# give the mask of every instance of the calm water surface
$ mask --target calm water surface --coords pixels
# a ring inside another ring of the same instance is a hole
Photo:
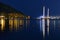
[[[7,31],[5,30],[6,31],[1,31],[0,34],[0,39],[3,40],[60,40],[60,20],[50,20],[50,31],[48,36],[46,31],[46,34],[44,39],[43,37],[42,30],[40,24],[40,20],[25,20],[23,25],[18,25],[20,26],[16,25],[18,26],[17,30],[16,27],[14,30],[14,27],[12,31],[12,29]],[[10,27],[11,27],[11,26],[10,25]]]

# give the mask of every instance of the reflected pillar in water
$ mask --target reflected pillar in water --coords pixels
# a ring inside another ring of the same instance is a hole
[[[24,20],[20,19],[19,22],[19,27],[21,31],[24,26]]]
[[[42,28],[43,32],[43,37],[45,37],[45,19],[42,19],[42,26],[43,30]]]
[[[22,17],[20,17],[19,23],[19,27],[22,32],[24,25],[24,16]]]
[[[20,22],[20,26],[24,24],[23,21],[23,20],[18,21]]]
[[[50,23],[49,14],[49,9],[48,7],[47,14],[47,18],[48,16],[47,21],[47,33],[49,36],[49,21]]]
[[[16,18],[14,18],[14,29],[17,30],[18,28],[18,19]]]
[[[30,22],[30,16],[29,16],[27,17],[26,18],[26,30],[29,31],[29,28],[30,24],[29,26]]]
[[[12,32],[13,28],[13,18],[10,18],[9,21],[9,28]]]
[[[49,36],[49,22],[50,22],[48,18],[47,20],[47,33]]]
[[[0,23],[1,30],[2,32],[5,28],[5,22],[4,18],[1,18]]]
[[[54,21],[54,31],[55,29],[55,19]]]

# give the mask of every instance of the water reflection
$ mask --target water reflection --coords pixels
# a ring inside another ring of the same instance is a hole
[[[4,20],[5,17],[4,16],[0,16],[0,29],[1,27],[0,31],[1,29],[3,31],[5,28],[5,18]]]
[[[12,19],[10,19],[9,22],[10,28],[8,29],[12,30],[15,29],[13,30],[18,30],[22,28],[23,28],[24,22],[24,20],[20,20],[16,18]]]
[[[11,30],[12,32],[13,28],[13,19],[9,19],[9,30]]]
[[[17,30],[19,26],[18,27],[19,23],[18,25],[18,21],[15,17],[14,22],[14,29]]]
[[[34,24],[34,21],[32,25],[30,25],[31,23],[30,22],[31,20],[28,19],[19,19],[19,18],[15,18],[13,19],[13,18],[11,18],[9,19],[9,23],[8,22],[9,26],[8,26],[10,31],[13,31],[14,30],[18,31],[19,30],[20,31],[20,30],[23,30],[25,28],[28,31],[29,30],[29,26],[32,26]],[[47,30],[46,31],[48,31],[48,34],[49,34],[49,30],[53,29],[56,30],[57,27],[59,27],[60,21],[57,21],[57,20],[49,20],[49,22],[47,23],[47,26],[51,26],[49,28],[47,27]],[[6,24],[5,23],[6,23],[4,18],[0,18],[0,28],[1,30],[5,30],[6,29],[5,26]],[[40,25],[40,31],[42,31],[42,24],[41,24],[41,20],[36,20],[40,22],[39,26]],[[49,24],[49,23],[51,23]],[[56,27],[56,26],[58,26]],[[57,24],[56,24],[57,23]],[[38,26],[38,25],[37,25]],[[53,26],[53,27],[52,27]]]
[[[53,39],[53,36],[55,38],[56,35],[59,35],[57,37],[60,36],[59,33],[60,33],[60,28],[59,27],[60,27],[60,20],[54,20],[54,19],[53,20],[47,20],[45,21],[45,25],[47,25],[45,26],[45,38],[47,38],[48,39],[48,37]],[[41,25],[44,25],[42,24],[42,21],[39,20],[40,21],[40,29],[43,29],[41,28],[42,26]],[[42,30],[39,30],[43,32]],[[46,32],[46,31],[48,31]],[[47,27],[46,26],[47,26]],[[48,27],[49,27],[49,28]],[[48,33],[47,32],[48,32]],[[43,34],[42,34],[43,35]],[[48,35],[49,34],[49,35]],[[43,37],[44,37],[44,36]]]
[[[53,21],[54,25],[54,31],[55,29],[55,20]]]
[[[1,19],[1,30],[4,30],[5,25],[5,21],[2,17]]]
[[[26,29],[27,27],[30,22],[30,20],[26,20],[25,18],[25,20],[21,19],[13,18],[15,19],[12,18],[8,20],[10,21],[6,24],[10,25],[6,27],[10,27],[9,28],[10,31],[17,30],[15,31],[19,30],[23,30],[22,29],[25,25]],[[1,31],[5,29],[6,31],[5,24],[6,26],[5,22],[6,23],[4,18],[2,18],[1,17],[0,22]]]
[[[24,26],[25,28],[28,32],[30,27],[31,32],[34,32],[34,30],[37,34],[36,30],[39,31],[38,29],[40,29],[42,28],[37,28],[40,26],[42,27],[41,20],[34,20],[36,21],[32,20],[28,19],[23,20],[25,19],[21,19],[13,18],[15,19],[11,18],[9,20],[9,24],[8,22],[9,26],[9,30],[11,31],[15,30],[16,31],[20,30],[18,31],[23,30]],[[59,29],[60,20],[51,20],[47,23],[49,23],[48,26],[50,26],[49,29],[50,27],[49,31],[49,35],[47,36],[50,36],[51,38],[55,36],[55,34],[53,34],[58,31],[58,32],[60,31],[55,29],[58,28]],[[0,24],[1,30],[5,30],[5,24],[6,26],[5,22],[6,23],[4,18],[0,18],[0,22],[1,26]],[[38,26],[36,22],[35,24],[35,21],[40,22],[40,24],[38,22],[39,26]],[[45,35],[46,38],[47,35]],[[58,34],[57,32],[56,34]],[[47,21],[46,20],[46,22],[47,22]],[[40,30],[41,31],[43,30]],[[47,30],[46,29],[46,31],[47,31]],[[54,32],[54,31],[55,31],[56,32]],[[43,37],[43,34],[42,35]],[[54,36],[52,36],[52,35],[53,35]],[[47,38],[48,38],[49,37],[47,37]]]

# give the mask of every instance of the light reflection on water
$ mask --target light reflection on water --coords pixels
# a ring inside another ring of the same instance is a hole
[[[34,26],[32,25],[36,26],[37,24],[37,28],[39,25],[40,29],[39,27],[40,31],[42,31],[42,26],[40,25],[43,25],[39,23],[42,21],[38,20],[25,20],[19,19],[21,20],[17,19],[12,20],[14,19],[9,19],[9,22],[6,24],[9,25],[9,30],[12,31],[14,30],[12,29],[17,30],[19,30],[23,28],[24,28],[24,25],[27,29],[29,25],[30,26]],[[56,28],[60,28],[60,20],[50,20],[50,24],[48,25],[52,26],[49,28],[52,29],[53,27],[54,31]],[[5,30],[5,24],[6,26],[5,22],[6,23],[5,19],[0,19],[0,28],[1,30]],[[34,23],[35,23],[35,24],[34,25]],[[46,23],[46,25],[47,25],[47,24]]]
[[[25,26],[27,29],[28,25],[31,25],[31,26],[34,25],[34,23],[37,24],[35,26],[37,25],[38,26],[40,25],[40,29],[43,30],[41,29],[42,26],[41,26],[42,24],[40,24],[41,21],[40,20],[35,20],[35,21],[34,20],[22,20],[22,19],[19,20],[19,19],[15,19],[13,20],[13,19],[9,19],[9,23],[6,24],[9,25],[9,30],[12,30],[14,29],[17,30],[24,27]],[[50,24],[48,25],[53,26],[54,31],[56,27],[59,27],[60,28],[60,20],[50,20]],[[5,19],[0,19],[0,26],[1,26],[1,30],[4,30],[5,29],[5,23],[6,23]],[[32,21],[30,22],[30,21]],[[33,24],[31,25],[31,24]],[[34,22],[33,22],[34,21]],[[36,22],[36,23],[35,22]],[[47,24],[46,24],[47,25]]]
[[[43,27],[39,23],[42,22],[40,20],[17,20],[17,19],[14,19],[14,20],[11,19],[9,20],[9,31],[12,31],[15,30],[15,31],[22,31],[25,30],[30,32],[36,32],[38,34],[38,32],[42,33],[42,29],[40,28]],[[60,37],[59,33],[60,33],[60,20],[50,20],[50,29],[49,29],[50,31],[49,31],[49,39],[53,40],[52,39],[55,39],[57,38]],[[0,20],[0,24],[3,24],[0,26],[1,27],[1,30],[5,30],[5,23],[6,23],[4,19],[2,19]],[[48,39],[47,32],[45,37]],[[41,36],[38,36],[41,37]],[[41,27],[40,26],[41,26]],[[46,30],[47,31],[47,30]],[[39,35],[40,35],[40,34]]]
[[[9,19],[8,24],[5,19],[1,18],[3,19],[0,19],[0,30],[2,31],[6,30],[6,26],[5,28],[6,24],[5,24],[6,22],[8,26],[7,26],[9,31],[17,30],[15,31],[17,31],[21,29],[22,31],[25,25],[26,29],[28,25],[29,25],[30,21],[31,20],[27,20],[25,19],[26,20],[20,19],[15,19],[17,18],[13,19]]]

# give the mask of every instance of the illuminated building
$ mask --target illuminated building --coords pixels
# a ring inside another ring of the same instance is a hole
[[[0,28],[2,31],[5,30],[11,30],[15,29],[16,30],[23,27],[20,27],[24,25],[24,19],[30,19],[30,16],[25,15],[21,12],[16,10],[17,9],[11,8],[11,7],[4,4],[0,3]]]

